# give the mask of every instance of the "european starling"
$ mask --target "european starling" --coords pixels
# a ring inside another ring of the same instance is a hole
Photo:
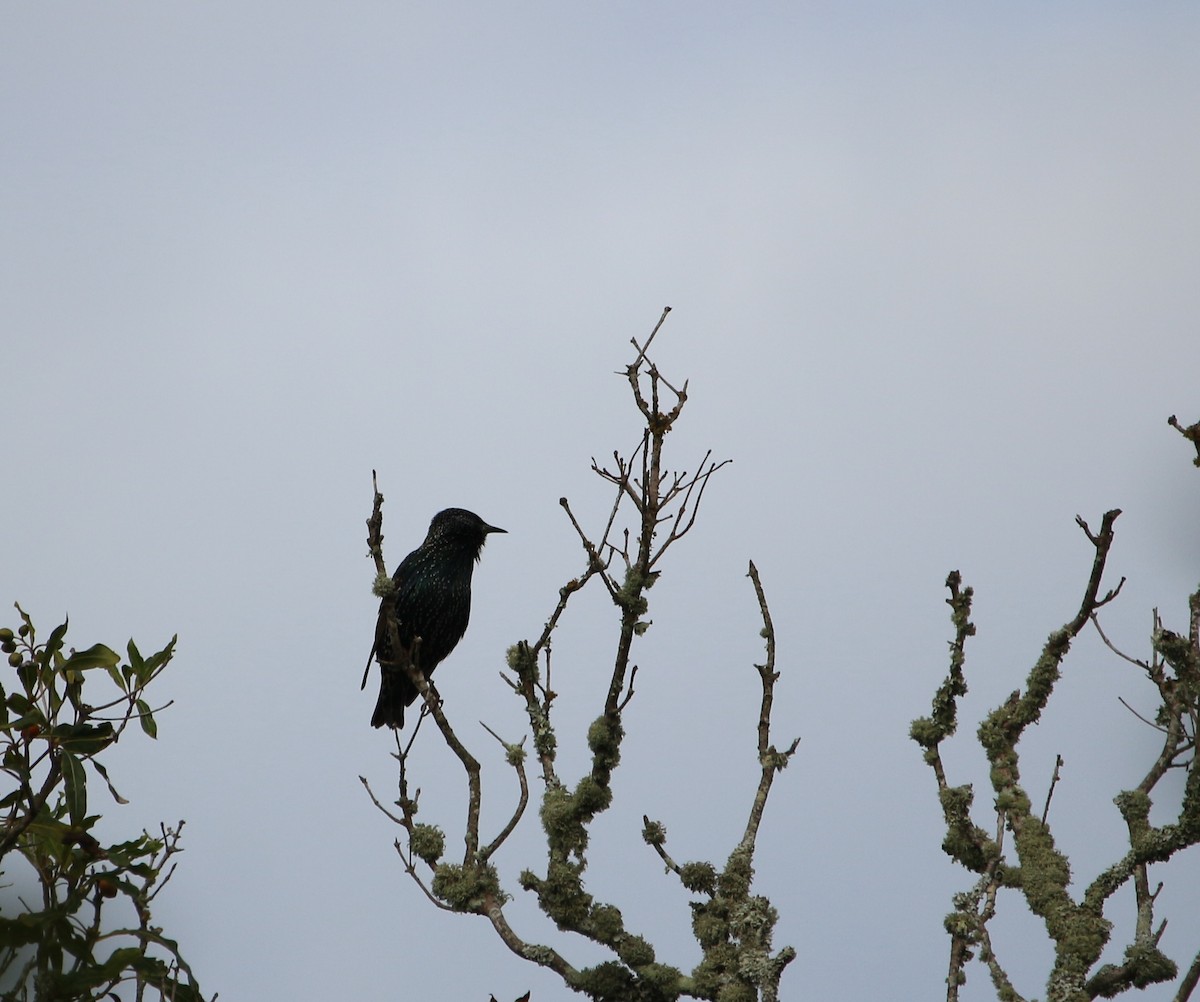
[[[381,689],[371,722],[373,727],[403,727],[404,708],[413,703],[419,693],[392,652],[385,612],[390,602],[394,610],[401,644],[410,651],[416,637],[421,639],[413,661],[428,679],[441,661],[449,655],[464,634],[469,621],[472,573],[488,534],[507,531],[489,525],[472,512],[458,508],[449,508],[434,515],[424,542],[404,559],[393,575],[395,591],[381,602],[371,657],[376,657],[381,667]]]

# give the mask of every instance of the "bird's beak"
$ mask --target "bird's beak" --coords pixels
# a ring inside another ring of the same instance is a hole
[[[495,526],[485,525],[484,528],[485,535],[493,533],[503,533],[507,534],[507,530]]]

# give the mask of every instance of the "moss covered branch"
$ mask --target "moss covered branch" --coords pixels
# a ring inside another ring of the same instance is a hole
[[[1057,845],[1046,815],[1037,816],[1021,780],[1019,741],[1028,728],[1038,723],[1056,686],[1073,641],[1090,621],[1098,626],[1097,611],[1117,597],[1124,580],[1101,592],[1119,510],[1110,510],[1095,533],[1080,517],[1076,519],[1093,549],[1092,566],[1077,613],[1049,636],[1023,687],[986,715],[976,735],[987,757],[997,824],[994,838],[972,820],[973,786],[951,786],[941,759],[941,743],[955,734],[959,701],[968,693],[964,671],[966,640],[976,632],[970,619],[972,594],[955,571],[947,578],[954,629],[949,670],[933,698],[931,714],[913,722],[910,732],[935,775],[946,831],[943,848],[955,861],[980,876],[972,891],[958,895],[945,927],[951,938],[947,998],[953,1002],[966,978],[966,964],[977,955],[987,965],[999,1000],[1021,999],[992,948],[988,924],[994,915],[999,891],[1018,890],[1027,908],[1041,919],[1054,948],[1054,961],[1047,977],[1047,998],[1056,1002],[1081,1002],[1175,979],[1178,967],[1158,949],[1165,923],[1155,924],[1154,907],[1158,889],[1152,891],[1147,868],[1200,841],[1200,772],[1195,767],[1197,709],[1200,692],[1200,590],[1189,598],[1189,627],[1186,637],[1164,629],[1156,614],[1150,662],[1120,656],[1142,669],[1157,689],[1160,705],[1153,724],[1163,735],[1163,745],[1141,783],[1113,799],[1128,831],[1129,850],[1097,875],[1077,902],[1069,890],[1072,874],[1068,855]],[[1136,904],[1135,931],[1120,964],[1098,964],[1113,929],[1103,910],[1116,891],[1132,882]],[[1184,768],[1188,773],[1176,819],[1159,827],[1150,824],[1151,791],[1170,768]],[[1015,862],[1005,859],[1004,834],[1011,833]],[[1191,995],[1190,974],[1181,982],[1179,999]],[[1195,426],[1185,429],[1172,421],[1191,440]],[[1101,630],[1103,641],[1116,650]]]

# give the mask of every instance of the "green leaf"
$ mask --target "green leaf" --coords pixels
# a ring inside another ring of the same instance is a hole
[[[24,623],[28,628],[28,636],[29,642],[33,642],[36,636],[36,632],[31,619],[27,613],[20,607],[19,603],[14,602],[14,606],[20,615]]]
[[[151,856],[162,846],[144,838],[111,846],[106,849],[106,857],[108,862],[126,872],[138,875],[138,871],[142,864],[138,861]]]
[[[128,642],[127,647],[127,653],[130,667],[134,673],[140,673],[143,669],[144,661],[132,637]]]
[[[29,771],[23,755],[16,742],[8,744],[0,761],[4,769],[15,777],[28,778]],[[19,789],[13,792],[19,795],[23,791]],[[5,798],[6,804],[12,794]]]
[[[116,979],[107,973],[104,967],[87,963],[91,958],[77,954],[72,951],[83,963],[68,972],[52,971],[49,977],[49,990],[46,994],[46,998],[81,999],[94,997],[94,989],[107,986]]]
[[[128,800],[120,795],[113,785],[109,777],[106,769],[100,762],[93,758],[91,763],[98,773],[105,781],[111,794],[116,802],[120,804],[129,804]]]
[[[60,760],[64,781],[64,792],[70,821],[72,825],[82,825],[86,816],[87,797],[86,792],[86,776],[82,762],[65,748],[60,751]]]
[[[31,823],[26,830],[27,840],[38,843],[43,852],[53,855],[72,832],[79,829],[73,829],[61,820],[63,807],[60,801],[52,815],[48,808],[44,808],[38,819]],[[62,907],[69,910],[69,904],[63,903]]]
[[[118,979],[128,970],[136,970],[143,957],[143,952],[139,947],[119,947],[97,968],[97,972],[103,975],[103,981],[114,981]]]
[[[85,757],[97,754],[113,742],[115,733],[113,723],[106,721],[98,725],[86,724],[61,724],[54,727],[51,732],[52,736],[58,740],[64,749],[76,755]]]
[[[48,704],[50,719],[57,720],[63,703],[64,697],[59,691],[54,676],[50,675],[47,680],[47,684],[45,692]]]
[[[127,691],[127,684],[121,672],[114,666],[106,666],[107,672],[117,686],[121,689]]]
[[[115,668],[120,663],[120,656],[104,644],[97,643],[85,651],[72,653],[65,663],[64,669],[81,671],[101,667],[109,669]]]
[[[146,980],[156,986],[163,984],[169,976],[170,970],[166,962],[159,958],[148,955],[144,955],[139,951],[138,957],[129,965],[134,969]]]
[[[145,660],[136,671],[137,678],[140,686],[144,686],[157,671],[171,660],[178,637],[174,635],[169,643],[161,650]]]
[[[44,729],[46,725],[46,720],[40,708],[36,706],[30,705],[27,711],[18,718],[9,722],[4,729],[11,733],[17,733],[32,724],[36,724],[40,729]]]
[[[138,699],[136,704],[139,715],[139,721],[146,734],[153,738],[157,739],[157,726],[150,707],[144,700]]]
[[[69,619],[54,629],[40,655],[39,660],[44,670],[49,668],[54,655],[60,651],[64,637],[68,628]]]
[[[44,926],[46,922],[44,913],[25,913],[14,919],[0,918],[0,947],[13,948],[41,941],[45,935]]]

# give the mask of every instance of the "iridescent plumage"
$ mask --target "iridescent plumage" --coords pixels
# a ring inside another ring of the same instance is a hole
[[[409,650],[418,636],[421,641],[414,660],[427,678],[463,637],[469,621],[472,573],[488,534],[507,531],[489,525],[471,511],[452,507],[434,515],[424,542],[404,559],[392,576],[396,591],[381,602],[372,654],[381,666],[381,690],[371,722],[373,727],[403,727],[404,708],[412,704],[419,694],[399,662],[393,656],[386,615],[389,602],[394,610],[401,645]]]

